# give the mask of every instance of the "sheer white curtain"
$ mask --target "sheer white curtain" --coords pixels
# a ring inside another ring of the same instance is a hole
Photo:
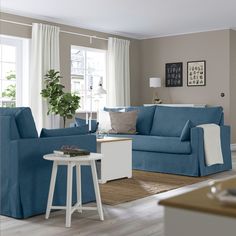
[[[129,57],[129,49],[130,41],[116,38],[109,37],[108,42],[108,78],[107,82],[108,94],[107,98],[108,106],[112,107],[117,106],[130,106],[130,80]]]
[[[30,93],[30,106],[32,110],[35,120],[37,128],[40,131],[42,127],[50,128],[54,128],[59,127],[59,117],[51,116],[47,116],[47,103],[43,98],[42,100],[41,91],[44,87],[44,76],[49,69],[59,70],[59,31],[60,31],[59,27],[48,25],[43,24],[33,23],[32,28],[32,43],[31,54],[30,77],[29,81]]]

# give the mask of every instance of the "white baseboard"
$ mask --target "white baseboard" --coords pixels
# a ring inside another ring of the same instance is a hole
[[[236,143],[232,144],[231,145],[231,151],[236,151]]]

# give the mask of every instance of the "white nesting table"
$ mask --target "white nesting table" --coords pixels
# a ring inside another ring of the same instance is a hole
[[[108,181],[128,177],[126,178],[131,178],[132,176],[132,139],[130,138],[118,137],[106,137],[102,139],[97,139],[97,152],[102,154],[103,156],[100,167],[100,183],[104,184]]]
[[[102,154],[95,153],[91,153],[91,154],[87,156],[69,157],[65,157],[55,154],[48,154],[42,157],[46,160],[53,161],[53,165],[49,192],[47,206],[46,214],[45,218],[48,219],[50,214],[51,209],[59,209],[66,210],[66,227],[71,227],[71,216],[75,211],[82,212],[82,210],[98,210],[99,216],[100,216],[100,220],[104,220],[101,200],[99,187],[96,168],[96,160],[102,160]],[[97,207],[83,207],[82,204],[81,181],[81,165],[87,165],[91,166],[93,182],[94,186]],[[57,173],[58,165],[67,165],[67,191],[66,206],[52,206],[54,191]],[[77,197],[77,203],[72,207],[72,197],[73,167],[76,167]]]

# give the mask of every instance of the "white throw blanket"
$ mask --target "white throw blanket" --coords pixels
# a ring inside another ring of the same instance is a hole
[[[216,164],[223,164],[223,159],[221,145],[220,130],[220,126],[219,126],[215,124],[202,124],[204,125],[200,125],[196,126],[199,127],[203,128],[204,134],[204,143],[205,159],[207,166],[213,165]]]

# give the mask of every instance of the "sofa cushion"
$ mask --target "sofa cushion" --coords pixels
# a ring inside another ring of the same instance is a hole
[[[80,117],[75,117],[76,124],[78,125],[75,125],[79,127],[83,126],[82,127],[86,125],[86,119],[78,118]],[[98,123],[97,120],[93,119],[91,121],[91,132],[94,133],[96,132],[98,127]]]
[[[185,142],[181,142],[179,137],[162,137],[158,136],[140,135],[109,135],[112,136],[117,137],[117,136],[121,137],[125,137],[132,138],[132,149],[136,151],[140,151],[157,152],[164,153],[183,154],[190,154],[191,152],[191,145],[189,141]]]
[[[130,107],[126,108],[126,112],[127,111],[137,110],[138,111],[138,115],[136,125],[136,130],[138,133],[139,134],[145,135],[149,135],[152,127],[153,119],[155,111],[156,106],[133,106],[135,107]]]
[[[64,136],[81,135],[88,134],[88,125],[84,125],[86,126],[74,127],[69,128],[53,129],[47,129],[43,128],[41,131],[40,137],[42,138],[47,137],[53,137]]]
[[[193,128],[192,122],[189,120],[188,120],[185,125],[181,133],[180,140],[183,141],[189,141],[190,139],[190,132],[191,128]]]
[[[110,116],[111,123],[111,127],[112,129],[108,132],[111,133],[130,134],[136,134],[136,128],[137,112],[135,109],[134,111],[122,112],[109,112]]]
[[[221,120],[223,110],[222,107],[197,108],[189,107],[174,107],[160,106],[156,106],[156,110],[154,115],[152,128],[150,134],[157,136],[176,137],[180,137],[183,128],[188,119],[192,121],[194,127],[201,124],[213,123],[219,125]]]
[[[13,116],[15,117],[15,121],[21,138],[37,138],[38,136],[38,135],[35,124],[32,114],[31,109],[27,107],[21,107],[17,108],[1,108],[0,111],[0,115],[7,116]]]

